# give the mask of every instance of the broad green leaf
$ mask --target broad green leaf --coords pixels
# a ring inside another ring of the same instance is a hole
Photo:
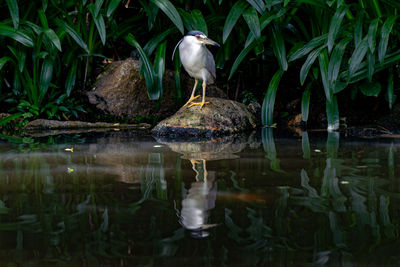
[[[95,7],[92,5],[91,4],[88,8],[91,13],[97,29],[101,40],[103,44],[104,45],[105,45],[106,39],[106,29],[104,20],[102,15],[100,14],[98,14],[96,15]],[[98,2],[97,0],[96,3]]]
[[[372,81],[372,82],[365,81],[359,85],[359,87],[362,93],[367,96],[378,96],[381,90],[381,86],[380,83]]]
[[[103,4],[104,0],[96,0],[94,9],[94,13],[93,16],[96,17],[99,15],[99,12]]]
[[[357,14],[354,31],[354,45],[356,48],[362,39],[363,33],[363,26],[364,14],[363,10]]]
[[[19,26],[19,10],[17,0],[6,0],[7,5],[12,19],[13,25],[15,30],[17,30]]]
[[[305,56],[315,49],[315,48],[320,46],[327,38],[327,34],[325,34],[314,38],[302,47],[300,48],[296,51],[290,56],[289,61],[293,61]]]
[[[369,48],[372,53],[375,51],[376,43],[376,34],[378,26],[379,19],[374,19],[370,24],[368,32],[368,40]]]
[[[160,43],[170,34],[176,30],[174,29],[176,28],[172,27],[168,29],[155,36],[147,42],[143,49],[147,55],[151,55],[159,44]]]
[[[302,117],[302,121],[307,122],[308,120],[309,110],[310,96],[311,90],[310,90],[312,83],[309,83],[307,86],[306,90],[303,92],[302,97],[301,107]]]
[[[394,82],[393,67],[389,69],[388,85],[387,92],[387,96],[389,107],[391,110],[392,108],[395,100],[394,89]]]
[[[60,27],[64,29],[71,37],[73,39],[74,39],[76,43],[88,53],[89,53],[89,50],[86,44],[78,32],[77,32],[70,26],[64,21],[60,20],[57,20],[58,23]]]
[[[264,12],[266,7],[263,0],[247,0],[248,3],[257,10],[257,12],[261,14],[261,16]]]
[[[20,43],[28,47],[33,47],[34,45],[32,38],[30,36],[19,30],[15,30],[15,29],[10,27],[6,25],[0,25],[0,36],[5,36],[11,38]]]
[[[39,9],[38,12],[39,18],[41,22],[43,28],[45,29],[49,28],[47,18],[43,10],[41,9]]]
[[[240,64],[246,56],[253,48],[257,46],[257,42],[255,40],[253,43],[243,49],[238,56],[232,66],[230,74],[228,80],[231,79],[231,78],[237,69]],[[265,38],[260,38],[263,39]]]
[[[112,15],[118,6],[120,4],[121,0],[111,0],[109,3],[107,10],[106,16],[109,17]]]
[[[54,45],[59,51],[62,51],[61,44],[59,39],[57,35],[52,29],[49,28],[44,31],[45,34]]]
[[[275,73],[270,82],[266,93],[263,101],[262,110],[262,125],[264,126],[268,126],[273,124],[273,116],[274,106],[276,95],[277,90],[282,76],[283,74],[283,70],[281,69]]]
[[[154,66],[154,72],[157,78],[157,86],[154,87],[152,91],[149,92],[150,99],[160,99],[163,93],[163,87],[162,85],[164,72],[165,70],[165,63],[166,41],[165,41],[160,45],[158,47],[155,55]]]
[[[19,71],[22,73],[25,66],[26,58],[26,51],[22,49],[18,49],[18,51],[15,47],[11,46],[7,46],[17,60],[18,64]]]
[[[301,85],[303,85],[307,77],[309,71],[314,62],[321,52],[326,46],[327,45],[324,45],[320,47],[311,52],[308,56],[306,60],[302,66],[300,72],[300,79]]]
[[[20,113],[16,113],[8,116],[0,120],[0,126],[2,126],[6,125],[11,121],[18,118],[22,117],[23,114],[19,112]],[[3,207],[0,206],[0,214],[2,214],[2,210],[1,209],[4,209],[4,205]],[[3,205],[5,204],[0,201],[1,202],[0,204],[4,204]]]
[[[321,52],[318,57],[319,61],[320,72],[323,85],[325,94],[327,101],[328,102],[332,101],[333,90],[330,87],[329,79],[328,75],[329,59],[326,49],[322,51]]]
[[[226,19],[223,30],[223,43],[225,43],[231,32],[233,28],[242,14],[248,6],[248,2],[247,4],[244,0],[238,0],[232,7]]]
[[[175,96],[177,105],[180,106],[182,105],[182,91],[180,78],[181,68],[181,63],[178,54],[179,53],[175,54],[174,59],[173,57],[174,67],[175,89]]]
[[[140,3],[143,7],[145,11],[148,18],[148,28],[150,31],[153,27],[159,10],[158,6],[153,3],[149,1],[145,1],[139,0]]]
[[[250,6],[252,7],[247,8],[243,14],[243,16],[250,30],[254,36],[258,39],[260,38],[261,34],[260,24],[257,12],[254,7]]]
[[[65,83],[65,88],[66,94],[69,98],[71,92],[75,85],[76,77],[76,73],[78,61],[76,60],[74,60],[70,69],[69,70]]]
[[[378,58],[381,63],[382,63],[385,57],[387,49],[389,37],[390,33],[397,18],[397,16],[392,16],[388,18],[384,23],[381,30],[381,37],[380,42],[378,48]]]
[[[329,29],[327,42],[329,54],[332,51],[337,35],[339,32],[341,25],[343,19],[346,11],[346,8],[344,7],[340,7],[342,8],[337,9],[334,15],[331,20]]]
[[[50,58],[51,57],[46,57],[43,62],[41,71],[40,75],[39,90],[39,98],[37,103],[36,104],[40,105],[41,102],[46,94],[51,81],[53,75],[53,71],[54,63]]]
[[[334,94],[331,101],[326,100],[326,112],[328,124],[327,130],[330,131],[334,131],[339,129],[339,111],[338,107],[337,98]]]
[[[155,74],[152,66],[148,57],[140,45],[136,40],[133,35],[129,33],[126,37],[125,35],[125,40],[131,45],[135,47],[138,51],[141,59],[141,61],[144,66],[144,73],[146,84],[146,85],[150,99],[154,100],[149,93],[153,91],[153,89],[155,82]]]
[[[159,7],[170,19],[176,26],[183,35],[184,33],[184,28],[182,20],[178,12],[172,3],[168,0],[149,0],[153,3]]]
[[[372,77],[374,73],[375,69],[375,55],[370,51],[368,51],[367,56],[367,77],[370,83],[372,81]]]
[[[355,49],[349,61],[349,69],[348,78],[346,79],[350,80],[353,76],[355,72],[359,69],[360,69],[360,65],[366,54],[368,50],[368,43],[366,39],[364,38]]]
[[[1,71],[3,67],[4,67],[6,63],[10,61],[12,62],[12,59],[9,57],[3,57],[1,58],[0,59],[0,71]]]
[[[195,25],[196,29],[208,35],[208,31],[206,22],[203,15],[200,10],[195,9],[194,11],[193,9],[191,13],[192,17],[193,23]]]
[[[332,53],[329,64],[328,71],[328,81],[330,82],[330,86],[331,88],[335,88],[336,81],[338,77],[342,60],[347,44],[350,42],[351,38],[344,38],[346,39],[341,40],[335,47]]]
[[[280,66],[282,70],[286,71],[288,67],[288,65],[286,55],[286,49],[281,29],[275,24],[272,28],[272,38],[273,36],[272,45],[275,56],[278,60]]]

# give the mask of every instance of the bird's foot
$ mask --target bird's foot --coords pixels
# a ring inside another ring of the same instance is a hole
[[[200,97],[200,95],[196,95],[198,96],[192,96],[194,97],[191,96],[189,100],[188,100],[186,104],[185,103],[183,107],[184,107],[188,105],[194,100]]]
[[[202,109],[204,105],[209,104],[210,104],[210,102],[206,102],[203,100],[202,102],[192,103],[187,107],[190,108],[194,106],[200,106],[200,109]]]

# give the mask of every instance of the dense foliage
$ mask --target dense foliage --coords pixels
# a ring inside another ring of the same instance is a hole
[[[150,99],[156,100],[162,97],[162,79],[166,64],[176,70],[176,100],[182,102],[179,77],[180,65],[177,55],[170,61],[173,48],[185,31],[194,29],[201,30],[221,44],[215,55],[221,81],[240,79],[238,71],[251,73],[265,91],[262,113],[263,125],[272,125],[274,105],[281,78],[290,73],[297,72],[303,93],[302,106],[303,121],[307,121],[311,95],[322,90],[326,101],[326,112],[329,129],[337,129],[339,125],[338,94],[344,94],[354,100],[358,91],[370,97],[385,93],[390,109],[395,101],[396,64],[400,61],[399,30],[396,24],[400,2],[392,0],[322,0],[250,0],[228,1],[218,0],[190,1],[159,0],[143,1],[99,0],[85,1],[55,0],[41,1],[5,0],[0,7],[10,12],[4,12],[0,22],[1,55],[0,60],[0,101],[18,116],[39,116],[53,118],[76,116],[84,110],[79,93],[88,86],[102,64],[103,59],[112,58],[116,59],[128,57],[130,44],[137,49],[140,56]]]

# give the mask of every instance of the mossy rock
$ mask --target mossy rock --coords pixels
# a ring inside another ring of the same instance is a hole
[[[245,105],[235,101],[210,97],[205,100],[211,103],[206,105],[201,110],[199,106],[190,107],[192,108],[183,107],[178,110],[174,115],[160,122],[157,126],[153,128],[152,133],[157,136],[162,136],[172,138],[209,138],[246,132],[256,128],[257,124],[256,118],[248,111]]]

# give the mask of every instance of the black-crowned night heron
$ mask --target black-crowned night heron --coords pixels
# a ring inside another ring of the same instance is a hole
[[[173,56],[177,47],[179,47],[180,59],[185,69],[191,77],[195,78],[195,82],[193,90],[189,100],[184,106],[188,106],[188,108],[196,105],[200,105],[200,109],[209,102],[205,102],[205,93],[207,84],[212,84],[216,77],[215,63],[212,53],[206,48],[206,44],[211,45],[219,46],[219,44],[209,38],[203,33],[199,31],[189,31],[178,43],[174,49]],[[199,80],[202,80],[202,86],[203,90],[202,101],[198,103],[191,103],[194,100],[201,96],[194,96],[197,85]]]

